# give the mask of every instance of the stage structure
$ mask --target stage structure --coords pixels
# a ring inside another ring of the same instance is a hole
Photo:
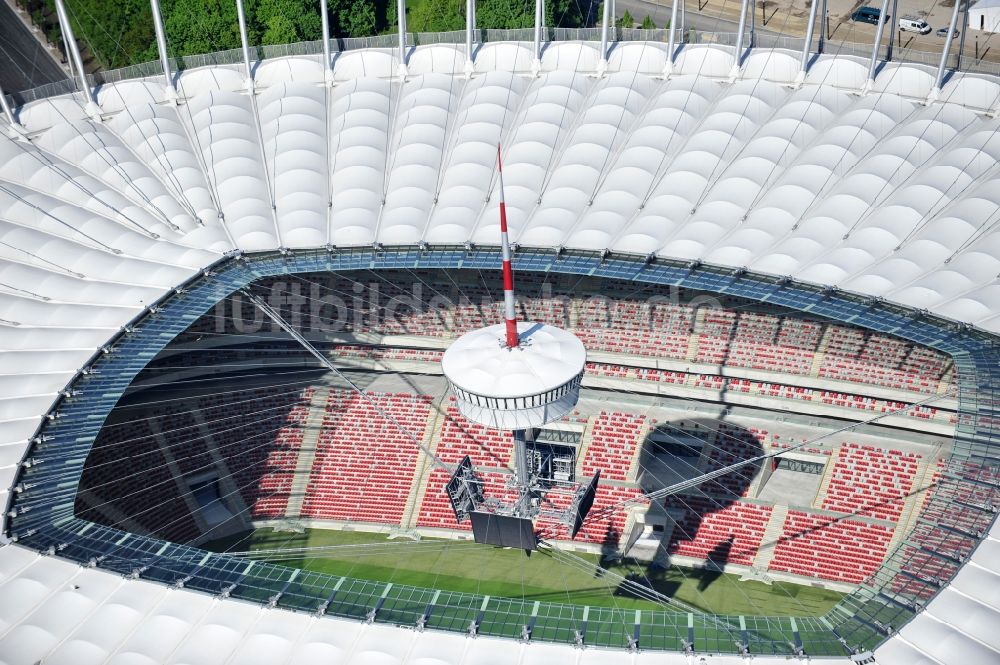
[[[472,422],[513,433],[515,456],[515,474],[508,484],[506,497],[488,496],[469,456],[455,469],[447,489],[458,522],[471,519],[476,542],[533,550],[537,545],[533,521],[542,518],[564,524],[574,538],[594,501],[599,474],[583,483],[538,473],[538,465],[531,462],[535,455],[535,441],[543,426],[568,414],[578,401],[587,354],[581,341],[573,333],[547,324],[517,321],[514,294],[514,281],[504,199],[501,157],[498,145],[498,180],[505,323],[470,331],[454,342],[443,355],[442,368],[461,413]]]

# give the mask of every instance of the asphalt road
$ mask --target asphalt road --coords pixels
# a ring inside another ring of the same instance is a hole
[[[0,86],[8,94],[25,90],[67,78],[67,74],[47,51],[38,42],[14,11],[4,0],[0,0]]]
[[[620,17],[627,9],[637,23],[641,22],[646,15],[650,16],[658,28],[666,27],[671,15],[671,6],[645,0],[615,0],[615,12]],[[738,27],[737,21],[695,12],[697,4],[689,2],[687,8],[685,20],[686,28],[707,32],[736,32]],[[756,30],[758,34],[765,34],[778,35],[779,33],[761,28],[758,15]],[[747,29],[751,28],[749,15],[747,21]]]

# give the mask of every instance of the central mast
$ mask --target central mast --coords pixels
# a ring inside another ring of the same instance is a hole
[[[512,349],[519,346],[519,336],[517,330],[516,310],[515,305],[513,275],[504,194],[501,151],[499,142],[497,152],[499,180],[499,206],[502,258],[502,271],[504,295],[504,311],[507,348]]]
[[[517,321],[512,263],[503,186],[501,146],[497,144],[497,153],[502,270],[504,294],[504,325],[491,325],[465,334],[453,342],[442,357],[442,367],[461,414],[473,422],[513,433],[515,473],[506,484],[516,498],[488,496],[469,456],[459,464],[446,488],[458,522],[471,518],[475,541],[530,550],[537,546],[533,521],[542,518],[563,524],[571,537],[575,536],[594,500],[599,474],[586,483],[540,475],[532,462],[536,457],[535,441],[543,426],[567,415],[578,402],[587,354],[581,341],[568,331],[543,323]]]

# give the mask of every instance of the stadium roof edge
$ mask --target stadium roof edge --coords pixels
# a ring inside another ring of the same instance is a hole
[[[623,45],[604,80],[589,78],[593,45],[562,42],[547,52],[541,79],[521,79],[522,47],[498,43],[486,51],[480,76],[458,86],[451,46],[417,46],[409,84],[393,84],[393,54],[375,50],[345,54],[339,85],[325,94],[314,58],[304,55],[263,62],[256,105],[246,102],[239,73],[222,65],[183,72],[181,107],[165,105],[159,84],[131,80],[105,85],[98,94],[107,115],[104,125],[90,122],[80,102],[67,96],[31,102],[18,111],[32,141],[2,140],[0,178],[5,184],[2,221],[9,251],[0,261],[5,287],[0,294],[0,338],[16,371],[45,373],[54,397],[107,343],[102,330],[116,330],[238,247],[247,251],[336,246],[358,247],[479,242],[493,233],[489,177],[468,184],[460,176],[488,169],[473,150],[480,140],[459,130],[473,117],[489,131],[512,133],[504,168],[524,175],[512,225],[525,247],[556,247],[696,261],[826,284],[823,274],[836,275],[838,288],[980,327],[991,334],[1000,331],[1000,251],[997,247],[997,121],[979,112],[996,110],[1000,89],[997,79],[964,74],[952,78],[940,103],[922,106],[930,77],[925,68],[908,65],[884,68],[875,92],[861,97],[847,91],[863,87],[857,58],[821,57],[801,90],[787,88],[793,58],[779,50],[752,53],[741,81],[719,87],[731,69],[732,55],[723,47],[692,48],[668,83],[654,79],[663,61],[661,45]],[[921,651],[939,662],[978,662],[992,645],[954,632],[928,643],[933,627],[958,623],[953,612],[934,613],[934,600],[920,631],[907,627],[879,649],[889,663]],[[23,400],[0,420],[0,441],[9,441],[0,474],[12,484],[18,461],[45,414],[37,399]],[[361,162],[382,166],[383,201],[345,164],[353,147],[329,133],[322,121],[335,117],[338,136],[365,136],[381,125],[397,128]],[[669,127],[678,145],[672,163],[694,162],[681,171],[642,154],[643,136]],[[245,123],[259,127],[262,145],[236,146],[212,133],[226,123]],[[996,575],[996,527],[974,556],[970,573]],[[441,131],[436,143],[404,132],[403,112]],[[363,209],[350,209],[358,223],[326,203],[359,198],[382,213],[370,220]],[[614,128],[605,144],[596,144],[582,131],[560,132],[567,114],[588,131]],[[293,133],[311,134],[313,143],[337,149],[328,163],[293,140]],[[543,191],[530,191],[537,154],[553,165]],[[517,141],[516,127],[532,123],[552,130],[551,145],[526,135]],[[996,601],[984,596],[962,610],[997,619]],[[409,154],[435,154],[438,166],[424,176]],[[298,169],[278,168],[278,155],[285,149],[300,156]],[[224,173],[235,162],[253,166],[242,183]],[[649,189],[631,192],[623,177],[642,173]],[[838,180],[816,189],[796,173]],[[365,106],[358,118],[340,113],[353,100]],[[43,616],[26,611],[19,618],[25,629]],[[596,170],[591,192],[574,182]],[[710,138],[718,132],[717,122],[738,145]],[[27,578],[27,564],[6,578],[12,583]],[[283,124],[281,98],[297,108]],[[28,201],[48,214],[40,223],[29,211]],[[826,165],[836,155],[851,162],[843,168]],[[414,198],[410,189],[436,192],[435,197]],[[315,185],[314,202],[296,196]],[[950,659],[969,643],[968,660]],[[692,187],[703,190],[695,201],[683,198]],[[93,335],[77,327],[81,319],[96,327]],[[630,211],[616,211],[615,202],[629,201]],[[427,220],[415,230],[406,216]],[[874,182],[888,193],[867,192]],[[694,135],[708,142],[694,149]],[[809,246],[796,257],[789,248]],[[418,188],[406,179],[417,172]]]

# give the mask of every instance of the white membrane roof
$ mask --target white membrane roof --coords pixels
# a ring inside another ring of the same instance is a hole
[[[665,43],[617,44],[604,77],[592,77],[600,54],[593,43],[549,44],[537,79],[524,76],[533,56],[527,44],[490,43],[478,50],[475,76],[465,79],[463,47],[435,44],[412,49],[407,81],[397,80],[394,49],[339,53],[329,89],[317,57],[270,59],[255,68],[257,95],[247,95],[239,66],[218,66],[186,71],[179,77],[180,105],[168,103],[160,78],[103,85],[97,93],[104,121],[90,120],[78,96],[44,99],[17,110],[31,141],[8,138],[0,119],[0,497],[5,504],[19,459],[57,393],[104,342],[149,304],[231,250],[443,243],[499,243],[494,145],[502,142],[511,240],[522,245],[631,252],[745,268],[866,294],[1000,332],[1000,119],[1000,78],[958,73],[949,78],[937,102],[924,104],[935,82],[931,68],[888,63],[865,95],[866,61],[832,54],[816,57],[802,86],[795,87],[798,53],[755,49],[744,61],[742,76],[730,83],[731,49],[706,44],[682,49],[669,79],[658,78],[666,61]],[[583,663],[686,663],[684,656],[593,652],[408,631],[293,615],[116,577],[10,546],[0,547],[0,661],[7,663],[213,663],[286,662],[474,663],[578,659]],[[995,530],[948,590],[878,651],[879,663],[997,663],[1000,647],[988,626],[1000,626],[1000,547]],[[705,662],[736,663],[732,656]]]
[[[442,368],[449,381],[468,392],[481,396],[501,398],[522,397],[540,395],[561,387],[577,378],[583,370],[586,360],[586,352],[582,342],[571,332],[546,324],[518,321],[517,326],[520,344],[517,348],[507,348],[505,340],[505,324],[498,324],[466,333],[452,343],[443,355]]]

